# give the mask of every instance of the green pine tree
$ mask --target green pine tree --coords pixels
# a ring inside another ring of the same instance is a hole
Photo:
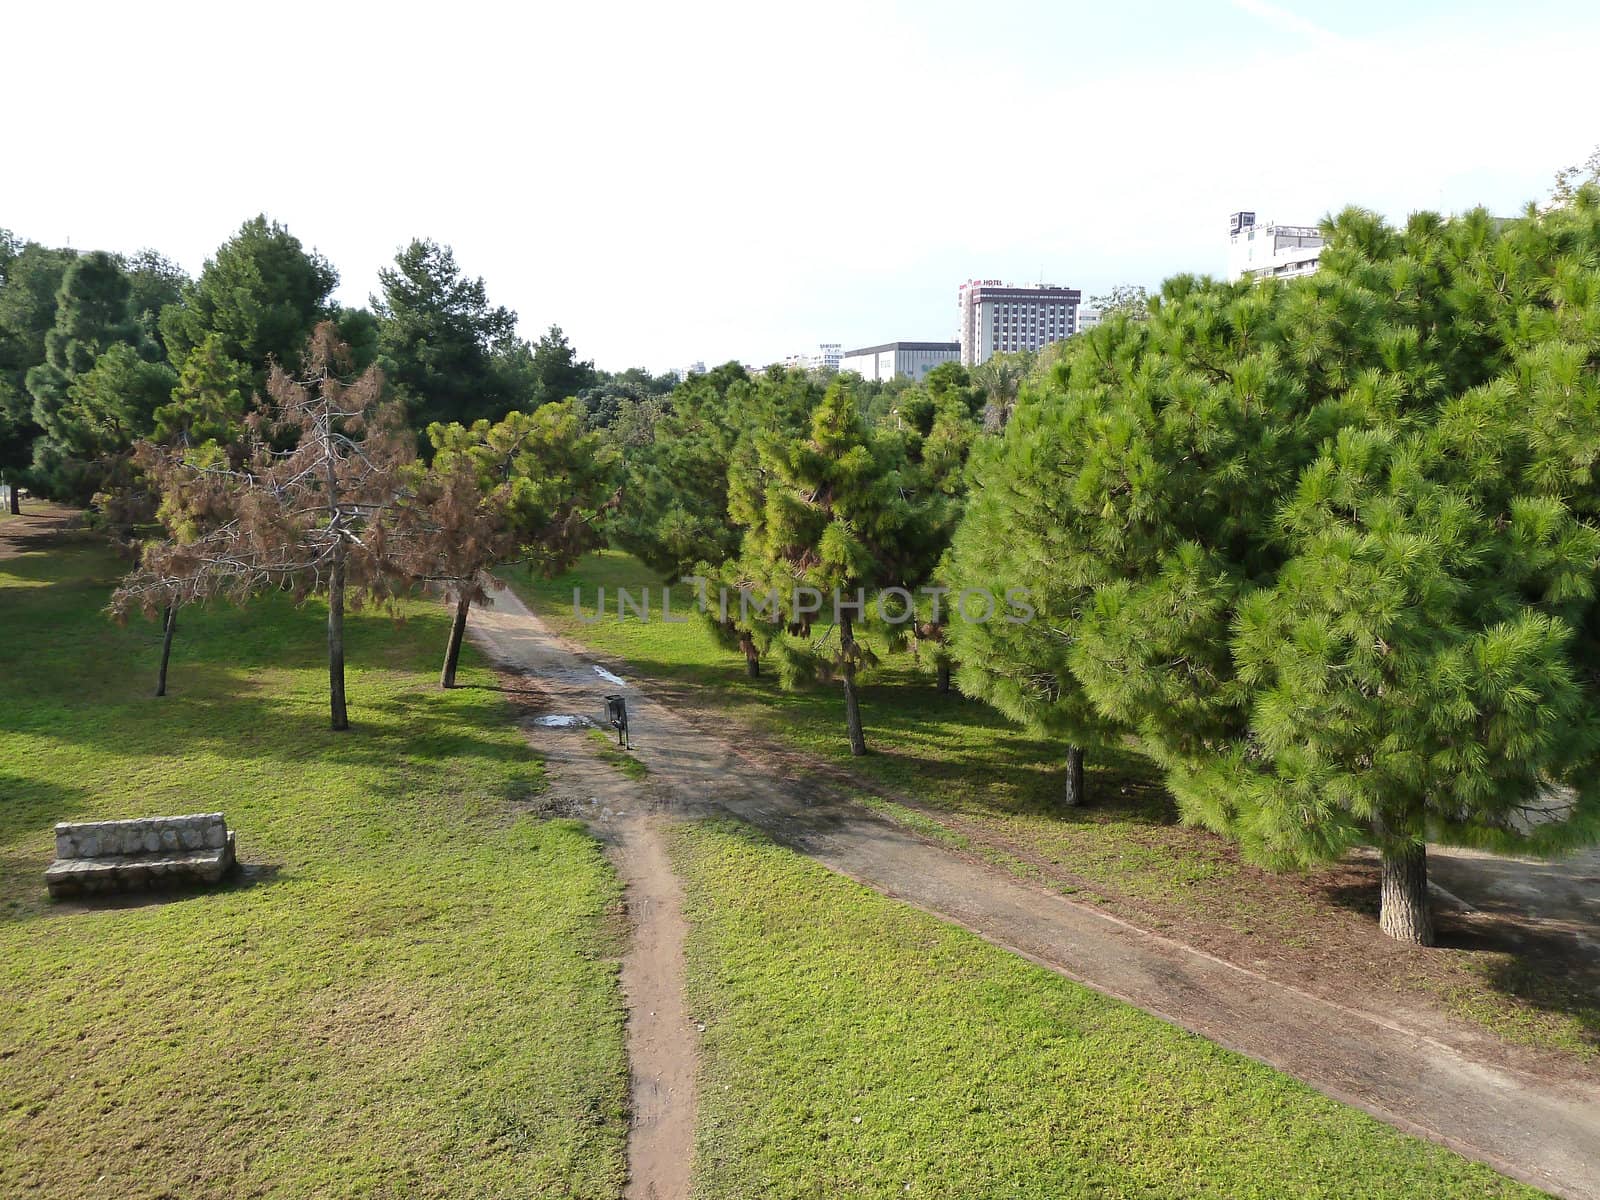
[[[1073,341],[1038,396],[1025,395],[1003,442],[974,471],[978,496],[957,539],[958,574],[995,571],[1035,589],[1042,628],[958,648],[969,687],[1019,718],[1069,696],[1077,714],[1128,735],[1164,772],[1185,818],[1239,839],[1249,858],[1275,865],[1324,862],[1365,841],[1382,854],[1381,926],[1394,936],[1429,943],[1425,841],[1547,849],[1600,836],[1595,713],[1600,662],[1595,580],[1600,560],[1600,382],[1600,274],[1600,190],[1588,188],[1557,213],[1500,223],[1477,211],[1449,221],[1423,213],[1398,230],[1353,209],[1330,223],[1320,273],[1284,287],[1170,279],[1143,322],[1115,321]]]
[[[132,287],[117,258],[104,252],[94,252],[74,259],[64,272],[56,297],[56,320],[44,339],[45,360],[29,370],[25,380],[32,399],[32,422],[41,430],[33,448],[33,479],[51,495],[84,503],[106,479],[108,457],[124,452],[149,431],[151,414],[161,384],[171,388],[171,370],[156,362],[160,351],[145,334],[132,307]],[[115,350],[102,369],[97,369],[103,358]]]
[[[480,419],[499,420],[518,402],[503,389],[493,361],[494,348],[515,338],[516,314],[503,307],[490,307],[483,278],[469,278],[458,269],[451,248],[419,238],[397,253],[394,266],[379,271],[382,294],[371,299],[379,321],[379,344],[388,379],[405,403],[414,427],[424,430],[435,422],[471,424]]]
[[[730,512],[744,529],[740,555],[732,574],[739,586],[772,604],[791,637],[772,640],[787,685],[818,676],[841,680],[849,744],[854,755],[867,753],[857,687],[858,672],[874,660],[870,649],[857,635],[874,614],[875,592],[915,576],[930,530],[942,523],[945,498],[922,484],[907,457],[904,439],[870,429],[849,386],[835,381],[812,413],[809,429],[802,434],[766,433],[755,439],[753,456],[735,458],[730,485]]]
[[[207,260],[198,279],[184,288],[180,302],[163,309],[159,325],[171,360],[181,368],[211,333],[219,336],[223,353],[252,372],[253,393],[263,390],[270,360],[291,371],[297,368],[314,327],[332,313],[329,298],[339,278],[332,266],[316,252],[308,252],[286,227],[261,215],[249,220]]]

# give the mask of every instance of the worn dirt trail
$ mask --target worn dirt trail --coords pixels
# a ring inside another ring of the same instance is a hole
[[[627,815],[606,817],[624,827],[635,819],[732,814],[832,869],[957,924],[1049,968],[1288,1073],[1336,1098],[1571,1200],[1600,1200],[1600,1085],[1584,1080],[1555,1081],[1508,1064],[1505,1046],[1488,1047],[1469,1030],[1443,1029],[1412,1014],[1366,1012],[1327,1001],[1148,931],[941,847],[830,793],[817,779],[796,777],[699,730],[638,687],[618,681],[553,634],[509,592],[501,592],[492,609],[473,613],[473,637],[501,665],[534,677],[552,714],[602,719],[606,692],[627,697],[637,756],[649,765],[648,787],[623,782],[614,804]],[[590,749],[581,730],[536,727],[531,734],[541,752],[563,756]],[[675,1129],[684,1180],[692,1147],[692,1097],[682,1091],[665,1097],[686,1111]],[[635,1067],[636,1103],[646,1113],[656,1101]],[[692,1071],[693,1040],[687,1036],[670,1040]],[[662,1160],[634,1159],[643,1188]],[[654,1019],[636,1009],[629,1015],[631,1025]]]
[[[77,510],[31,500],[23,503],[21,515],[0,514],[0,560],[32,551],[48,549],[77,524],[82,514]]]
[[[684,946],[686,929],[682,913],[682,892],[665,851],[657,816],[619,821],[618,861],[626,885],[633,940],[622,965],[621,984],[629,1012],[628,1036],[632,1105],[629,1145],[630,1174],[626,1200],[672,1200],[688,1196],[696,1109],[694,1033],[687,1010],[684,983]]]
[[[695,1116],[696,1031],[687,1012],[684,973],[685,925],[682,890],[669,859],[662,829],[667,818],[650,785],[631,781],[596,755],[587,724],[542,725],[531,711],[523,719],[524,730],[545,759],[551,797],[564,803],[599,836],[623,883],[631,936],[621,964],[620,981],[628,1014],[626,1042],[629,1062],[631,1114],[627,1145],[629,1177],[624,1200],[681,1200],[688,1196]],[[516,671],[524,665],[502,658],[503,666]],[[598,722],[599,713],[580,710]]]

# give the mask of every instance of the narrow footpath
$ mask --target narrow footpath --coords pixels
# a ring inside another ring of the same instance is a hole
[[[555,726],[540,724],[537,714],[528,713],[523,720],[524,731],[544,759],[552,797],[561,801],[599,837],[622,881],[630,931],[629,943],[621,964],[620,981],[628,1014],[626,1040],[630,1074],[630,1123],[627,1142],[628,1180],[624,1200],[683,1200],[688,1196],[695,1121],[696,1032],[687,1013],[684,973],[686,927],[682,911],[683,896],[662,835],[664,805],[651,797],[655,788],[630,780],[596,754],[588,720],[563,721]],[[504,668],[517,671],[521,665],[503,659]]]
[[[677,884],[654,893],[628,875],[628,860],[666,867],[656,822],[673,818],[732,814],[839,873],[958,925],[1048,968],[1296,1077],[1322,1092],[1569,1200],[1600,1200],[1600,1086],[1585,1082],[1554,1083],[1473,1055],[1470,1043],[1447,1042],[1402,1014],[1369,1013],[1320,999],[969,859],[830,793],[825,783],[784,773],[699,730],[634,684],[618,678],[557,637],[508,590],[472,615],[472,637],[503,668],[530,676],[544,695],[549,715],[604,723],[604,696],[620,692],[627,700],[636,754],[650,769],[645,784],[630,783],[596,759],[583,729],[530,723],[530,739],[551,761],[569,796],[597,799],[599,829],[619,829],[631,914],[642,923],[634,941],[653,946],[634,967],[654,980],[632,976],[629,1042],[657,1040],[677,1053],[676,1076],[648,1055],[634,1065],[635,1114],[675,1142],[651,1142],[653,1159],[644,1159],[645,1129],[630,1138],[631,1196],[667,1199],[685,1195],[692,1146],[694,1038],[682,1011],[681,952],[672,977],[648,914],[662,912]],[[663,990],[676,990],[680,1008],[648,1007]],[[607,787],[589,783],[594,769],[612,772]],[[678,1110],[669,1121],[661,1103]]]

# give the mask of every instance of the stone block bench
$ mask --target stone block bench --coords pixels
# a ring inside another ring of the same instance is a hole
[[[235,837],[221,812],[183,816],[56,825],[56,859],[44,874],[50,895],[59,898],[114,891],[215,884],[235,865]]]

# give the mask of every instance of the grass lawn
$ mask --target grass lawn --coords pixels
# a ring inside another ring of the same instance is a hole
[[[400,627],[378,613],[352,617],[347,627],[352,733],[328,732],[322,610],[279,602],[181,615],[167,699],[150,698],[160,638],[155,625],[113,626],[100,611],[119,565],[98,545],[83,539],[0,562],[0,1062],[0,1193],[8,1197],[479,1196],[616,1197],[624,1174],[627,1077],[616,961],[623,937],[618,884],[595,843],[577,824],[532,815],[543,779],[482,662],[466,650],[462,690],[441,694],[434,685],[447,627],[442,610],[418,604]],[[53,904],[40,876],[52,856],[54,821],[223,810],[252,871],[232,888],[143,903]]]
[[[1089,761],[1090,807],[1071,811],[1056,804],[1063,781],[1061,745],[1031,736],[987,708],[955,694],[940,696],[907,653],[885,653],[860,690],[871,755],[852,760],[845,742],[842,696],[833,685],[785,693],[774,678],[746,679],[742,658],[719,644],[701,620],[670,624],[660,620],[661,586],[631,556],[606,552],[588,556],[571,572],[548,582],[510,576],[518,593],[558,631],[629,663],[635,672],[660,680],[778,740],[851,770],[885,797],[862,797],[890,814],[1005,866],[1221,954],[1254,962],[1276,954],[1287,977],[1325,980],[1336,993],[1341,970],[1355,987],[1384,992],[1377,1002],[1420,995],[1509,1038],[1593,1062],[1600,1057],[1600,980],[1557,946],[1542,958],[1530,954],[1515,929],[1494,940],[1474,931],[1473,948],[1421,952],[1376,933],[1376,871],[1370,864],[1346,864],[1307,876],[1271,874],[1244,863],[1225,840],[1178,825],[1171,800],[1150,769],[1133,757]],[[652,621],[616,618],[616,591],[626,586],[635,598],[649,585]],[[691,613],[694,589],[681,585],[673,590],[672,614]],[[605,617],[593,621],[598,589],[606,588]],[[579,591],[585,621],[574,613],[574,589]]]
[[[791,1197],[958,1197],[1013,1198],[1214,1197],[1443,1198],[1541,1195],[1434,1145],[1407,1136],[1264,1067],[1071,982],[841,877],[733,823],[677,826],[673,853],[686,885],[691,1013],[704,1024],[694,1194],[702,1200]]]

